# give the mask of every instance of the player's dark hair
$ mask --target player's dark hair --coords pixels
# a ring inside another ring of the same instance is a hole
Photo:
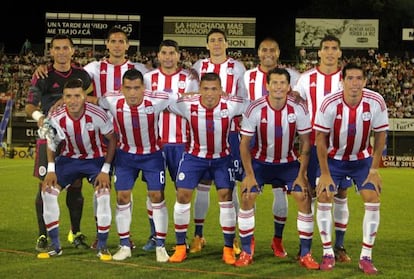
[[[83,88],[83,81],[79,78],[72,78],[68,80],[64,85],[64,89],[67,88]]]
[[[268,42],[266,41],[273,42],[276,44],[277,48],[280,48],[279,44],[275,38],[270,36],[268,36],[266,37],[260,41],[258,48],[259,49],[260,49],[263,42]]]
[[[266,76],[266,81],[268,85],[270,82],[270,78],[272,74],[275,74],[282,75],[286,76],[286,78],[289,84],[290,84],[290,75],[288,71],[284,68],[280,68],[276,67],[277,68],[272,69],[268,72]]]
[[[366,73],[363,68],[363,67],[357,64],[353,63],[348,63],[343,67],[342,72],[342,76],[344,80],[346,76],[348,70],[359,70],[363,73],[363,77],[366,78]]]
[[[206,37],[206,41],[208,44],[209,40],[209,37],[214,33],[218,33],[222,34],[226,42],[227,42],[227,37],[226,33],[222,30],[218,28],[212,28],[208,33]]]
[[[122,29],[118,27],[115,26],[110,29],[109,30],[107,36],[107,40],[109,40],[110,36],[115,33],[120,33],[124,34],[124,35],[127,43],[128,41],[128,34]]]
[[[126,79],[131,80],[137,80],[137,79],[142,81],[143,83],[143,74],[138,70],[134,68],[130,68],[132,69],[128,69],[123,75],[122,80],[123,84]]]
[[[72,38],[68,35],[62,34],[55,34],[50,43],[50,48],[54,47],[53,46],[54,41],[57,40],[65,40],[65,39],[69,40],[71,47],[75,46],[74,45]]]
[[[169,39],[165,39],[167,40],[163,40],[160,44],[159,47],[159,51],[161,51],[161,48],[164,47],[175,47],[173,48],[177,51],[175,52],[179,52],[179,46],[177,42],[173,40]]]
[[[221,85],[221,80],[219,75],[217,73],[211,72],[207,72],[209,73],[206,73],[202,76],[200,81],[202,82],[203,81],[214,81],[218,80],[220,83]]]
[[[333,41],[337,42],[337,43],[340,48],[341,44],[340,39],[333,35],[326,35],[321,39],[320,44],[320,49],[322,49],[322,46],[324,42]]]

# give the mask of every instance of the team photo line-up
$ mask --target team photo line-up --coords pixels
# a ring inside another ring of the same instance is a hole
[[[359,269],[366,274],[376,274],[372,253],[380,219],[380,197],[382,182],[378,171],[389,125],[387,105],[380,94],[366,87],[367,75],[363,67],[355,63],[339,63],[342,55],[340,40],[330,34],[321,39],[318,51],[319,64],[303,73],[279,66],[280,49],[277,41],[270,37],[262,39],[257,50],[259,64],[247,70],[243,63],[227,55],[227,35],[221,29],[211,29],[205,38],[209,57],[198,60],[190,69],[181,68],[179,45],[173,40],[162,40],[157,53],[158,67],[150,70],[141,63],[131,62],[126,56],[129,45],[126,32],[114,26],[108,33],[106,40],[107,57],[80,67],[71,63],[75,50],[72,39],[66,35],[55,35],[50,44],[51,64],[38,66],[34,72],[25,107],[26,114],[38,123],[39,130],[35,158],[34,175],[39,178],[39,190],[35,202],[39,235],[36,243],[37,257],[42,259],[63,255],[59,235],[59,194],[65,189],[71,227],[67,239],[77,248],[93,248],[101,261],[122,261],[130,258],[136,246],[130,237],[133,201],[132,191],[140,173],[147,186],[146,204],[149,223],[149,237],[142,250],[155,252],[157,262],[181,263],[189,254],[201,252],[206,244],[203,229],[209,203],[211,185],[216,186],[219,209],[219,221],[223,237],[222,259],[225,264],[241,267],[253,264],[255,249],[255,203],[265,184],[271,185],[273,196],[274,234],[271,244],[275,257],[284,258],[287,254],[282,241],[288,206],[287,195],[291,195],[297,204],[297,230],[299,238],[298,264],[306,269],[332,270],[336,263],[353,261],[346,251],[344,241],[349,216],[347,189],[355,185],[364,204],[361,253],[357,261]],[[84,199],[82,193],[83,177],[95,188],[93,205],[96,222],[96,240],[88,245],[80,227]],[[165,246],[168,227],[168,212],[164,192],[167,172],[175,185],[176,200],[172,209],[176,243],[171,256]],[[116,194],[115,222],[119,240],[119,249],[112,255],[107,245],[113,215],[110,200],[112,184]],[[311,253],[313,233],[317,227],[323,245],[321,262],[317,262]],[[185,240],[193,212],[194,236],[189,244]]]

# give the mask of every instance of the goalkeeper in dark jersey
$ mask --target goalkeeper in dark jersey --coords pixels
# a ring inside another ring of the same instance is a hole
[[[72,39],[65,35],[58,34],[52,40],[50,44],[50,55],[53,59],[53,63],[48,69],[48,76],[43,79],[37,79],[34,75],[28,94],[25,110],[28,117],[34,119],[37,123],[38,127],[42,128],[44,120],[53,104],[62,97],[63,87],[67,80],[71,78],[78,78],[82,80],[84,85],[84,90],[88,93],[92,92],[93,88],[91,80],[87,72],[81,68],[72,64],[72,57],[75,51]],[[39,138],[37,141],[35,165],[33,174],[40,179],[39,184],[39,190],[36,196],[35,202],[36,212],[39,230],[39,234],[36,245],[36,250],[40,252],[47,250],[48,244],[47,233],[43,218],[43,203],[40,192],[42,182],[46,173],[47,162],[46,153],[46,139]],[[67,191],[66,203],[70,213],[71,225],[71,229],[74,235],[73,243],[76,248],[86,248],[90,247],[85,242],[85,237],[80,230],[80,226],[84,200],[81,190],[82,186],[82,180],[77,180]]]

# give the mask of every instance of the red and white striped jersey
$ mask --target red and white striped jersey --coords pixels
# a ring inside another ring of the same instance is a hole
[[[326,95],[342,90],[342,76],[341,69],[339,69],[334,73],[328,75],[320,72],[318,66],[301,74],[300,78],[294,87],[294,90],[299,92],[302,98],[307,101],[308,108],[310,115],[312,125],[314,124],[316,112],[322,102],[322,100]],[[315,136],[314,130],[311,135],[311,144],[314,144]]]
[[[367,89],[363,89],[362,98],[358,106],[351,108],[344,102],[343,95],[343,91],[331,94],[325,97],[316,115],[314,130],[330,133],[329,137],[328,156],[334,159],[348,161],[358,160],[369,157],[372,151],[372,147],[370,144],[370,131],[379,132],[389,129],[388,114],[386,104],[382,96],[378,93]]]
[[[201,95],[196,95],[179,98],[178,101],[170,106],[170,110],[177,114],[181,115],[189,121],[191,138],[190,147],[188,153],[201,158],[211,159],[224,157],[230,154],[228,139],[230,128],[230,124],[235,116],[242,115],[248,104],[248,100],[235,96],[221,97],[218,105],[213,108],[209,109],[201,104]]]
[[[139,155],[148,154],[158,151],[160,147],[158,143],[158,119],[159,115],[169,104],[177,99],[177,94],[171,94],[164,92],[153,92],[145,90],[143,101],[137,106],[129,106],[126,102],[125,97],[117,92],[109,93],[99,99],[99,105],[105,109],[109,110],[113,117],[118,128],[120,147],[123,151]]]
[[[159,68],[146,73],[144,76],[144,84],[146,88],[151,91],[162,91],[172,93],[179,93],[198,92],[199,87],[199,83],[197,79],[191,79],[189,71],[181,69],[178,70],[174,73],[169,75],[162,72],[163,71]],[[159,135],[162,143],[184,143],[188,142],[189,134],[189,129],[187,121],[182,117],[166,110],[160,113],[159,122]]]
[[[206,58],[198,60],[194,63],[193,68],[198,72],[200,79],[205,73],[212,72],[219,74],[223,91],[230,95],[243,97],[243,98],[247,97],[243,81],[243,76],[246,69],[243,63],[239,61],[232,58],[229,58],[224,62],[220,64],[215,64],[211,62],[210,58]]]
[[[258,99],[263,96],[268,95],[268,92],[266,88],[266,78],[267,74],[262,70],[260,64],[258,66],[252,69],[247,70],[244,74],[244,86],[247,91],[247,95],[250,100],[254,100]],[[286,68],[290,75],[290,82],[292,89],[296,83],[300,75],[300,73],[290,68]]]
[[[215,64],[211,62],[210,58],[201,59],[195,62],[192,69],[195,69],[201,78],[205,73],[212,72],[219,74],[223,91],[228,94],[234,96],[238,96],[243,98],[247,98],[247,93],[246,89],[244,85],[243,78],[246,69],[243,63],[239,61],[229,57],[226,61],[220,64]],[[234,119],[231,127],[231,131],[237,131],[240,124],[240,117]]]
[[[51,120],[59,126],[65,135],[65,139],[64,139],[60,154],[67,157],[81,159],[90,159],[104,156],[103,145],[104,139],[104,135],[108,134],[114,131],[113,125],[106,112],[101,108],[90,103],[86,103],[84,114],[79,119],[75,120],[69,116],[65,105],[61,108],[53,112],[50,116]]]
[[[263,96],[250,104],[243,116],[241,134],[253,137],[256,137],[254,146],[251,151],[252,158],[265,162],[272,163],[285,163],[294,161],[298,159],[297,151],[294,146],[296,135],[306,134],[311,132],[312,128],[308,111],[305,105],[295,102],[289,95],[284,107],[279,110],[273,109],[269,103],[269,96]]]
[[[128,60],[121,65],[116,65],[112,64],[106,60],[102,60],[100,61],[93,61],[84,66],[84,68],[89,74],[93,81],[94,89],[94,96],[99,97],[103,96],[107,92],[119,92],[121,88],[122,82],[122,76],[128,69],[135,68],[143,74],[149,71],[143,64],[139,63],[135,63]]]

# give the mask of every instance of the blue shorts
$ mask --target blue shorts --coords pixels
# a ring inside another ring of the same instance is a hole
[[[349,181],[352,186],[352,181],[354,181],[356,185],[358,190],[366,189],[370,189],[375,190],[375,188],[370,182],[362,188],[362,185],[366,178],[367,178],[372,161],[372,157],[370,157],[365,159],[353,161],[344,161],[328,158],[328,163],[331,176],[337,188],[348,188],[341,184],[345,180]],[[351,179],[346,179],[349,177]]]
[[[172,181],[176,181],[176,176],[178,169],[178,167],[186,148],[186,144],[164,144],[162,149],[164,153],[166,161],[166,165],[170,175]]]
[[[93,159],[76,159],[63,156],[57,156],[55,162],[56,166],[55,166],[58,184],[63,188],[65,188],[70,185],[74,183],[74,181],[78,179],[87,178],[89,183],[94,184],[95,179],[97,175],[101,172],[101,168],[105,161],[104,157]]]
[[[200,180],[204,177],[208,177],[214,180],[217,189],[228,188],[233,190],[235,183],[233,165],[231,156],[227,156],[223,158],[211,159],[200,158],[187,153],[184,154],[179,166],[176,183],[176,188],[181,188],[192,189],[196,188]]]
[[[240,136],[239,132],[230,132],[229,135],[228,139],[231,153],[233,161],[233,166],[235,174],[235,179],[238,181],[242,181],[244,176],[244,170],[243,170],[241,158],[240,153]]]
[[[132,190],[136,180],[141,172],[145,179],[148,191],[163,191],[165,187],[165,158],[161,150],[154,153],[143,155],[139,155],[130,153],[117,149],[114,162],[115,186],[116,191]]]
[[[270,184],[274,186],[287,186],[287,191],[296,191],[296,189],[292,189],[292,185],[297,177],[300,167],[300,163],[297,161],[286,163],[278,164],[268,163],[256,160],[252,160],[252,166],[255,173],[255,177],[260,189],[257,189],[261,191],[265,184]],[[256,188],[252,188],[253,192],[257,191]]]
[[[311,186],[311,187],[315,188],[317,183],[316,184],[317,179],[320,175],[320,171],[319,162],[317,156],[317,151],[316,146],[312,146],[311,148],[311,152],[307,171],[308,180]],[[341,188],[345,189],[351,187],[353,183],[350,177],[348,176],[341,180],[339,184]]]

